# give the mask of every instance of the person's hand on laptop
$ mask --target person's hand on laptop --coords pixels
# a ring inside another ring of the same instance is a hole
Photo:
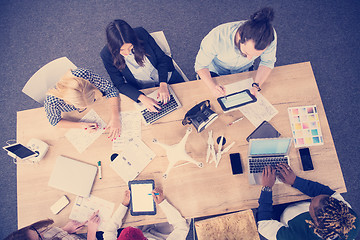
[[[268,187],[272,188],[275,182],[276,178],[276,170],[272,167],[269,165],[267,166],[265,166],[265,167],[262,174],[262,186],[264,187]]]
[[[158,109],[162,109],[161,108],[158,103],[157,101],[156,101],[152,98],[150,98],[142,94],[138,97],[138,100],[142,102],[147,109],[152,112],[158,112],[157,108]]]
[[[165,104],[170,100],[170,96],[169,91],[167,85],[167,83],[163,82],[161,82],[159,88],[158,87],[158,92],[157,96],[158,100],[162,102],[164,104]]]
[[[154,199],[154,201],[158,204],[160,204],[165,198],[163,194],[163,193],[162,189],[161,189],[157,187],[152,191],[152,195]]]
[[[124,193],[124,200],[123,198],[122,204],[127,207],[129,205],[130,201],[130,191],[128,188]]]
[[[292,170],[288,164],[282,163],[277,165],[277,169],[278,169],[280,173],[278,175],[279,179],[284,183],[291,185],[293,185],[296,178],[296,175]]]

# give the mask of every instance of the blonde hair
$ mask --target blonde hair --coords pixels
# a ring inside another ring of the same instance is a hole
[[[52,95],[61,99],[70,104],[74,105],[75,107],[82,108],[90,105],[95,102],[96,98],[100,93],[98,89],[94,85],[88,81],[82,78],[74,76],[69,70],[57,83],[55,88],[48,90],[47,94]]]

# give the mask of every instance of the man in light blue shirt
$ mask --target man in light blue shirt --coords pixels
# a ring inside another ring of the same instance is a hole
[[[211,90],[216,97],[225,96],[225,89],[213,80],[212,77],[237,73],[248,71],[253,65],[255,59],[260,57],[260,64],[254,82],[250,91],[254,95],[261,90],[260,87],[268,77],[274,67],[276,60],[276,52],[277,38],[276,33],[271,24],[274,14],[272,8],[263,8],[251,16],[250,20],[227,23],[220,25],[209,32],[201,42],[200,49],[197,55],[195,65],[195,70],[199,76]]]

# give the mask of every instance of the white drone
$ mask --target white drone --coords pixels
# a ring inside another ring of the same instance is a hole
[[[184,137],[182,138],[180,142],[171,146],[158,142],[158,140],[157,139],[153,139],[153,143],[155,143],[159,145],[166,150],[167,157],[169,162],[168,168],[167,169],[163,175],[163,178],[166,179],[172,167],[179,161],[185,161],[188,163],[192,163],[196,165],[200,168],[204,167],[203,166],[203,163],[195,160],[187,154],[185,150],[185,146],[187,139],[189,135],[192,131],[192,127],[189,127],[186,132]],[[182,164],[177,166],[175,167],[178,167],[184,165]]]

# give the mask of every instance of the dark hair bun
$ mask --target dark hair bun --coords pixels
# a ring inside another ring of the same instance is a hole
[[[250,18],[252,21],[257,22],[269,22],[273,21],[274,17],[274,12],[272,8],[268,7],[264,8],[263,8],[253,14]]]

